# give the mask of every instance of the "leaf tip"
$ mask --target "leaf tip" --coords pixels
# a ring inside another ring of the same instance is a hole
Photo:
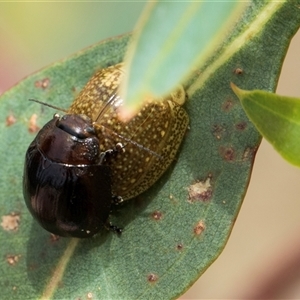
[[[240,98],[242,91],[242,90],[237,87],[233,82],[230,82],[230,86],[231,88],[238,98]]]

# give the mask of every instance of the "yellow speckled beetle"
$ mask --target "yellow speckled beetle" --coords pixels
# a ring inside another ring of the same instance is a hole
[[[115,195],[119,195],[125,200],[132,198],[142,193],[155,183],[159,177],[163,174],[174,159],[186,131],[189,121],[188,115],[181,105],[185,102],[185,92],[181,86],[173,93],[165,97],[163,101],[153,101],[146,103],[135,117],[125,124],[120,121],[118,117],[118,109],[123,103],[123,99],[118,96],[117,91],[124,74],[123,65],[117,64],[97,72],[89,81],[70,107],[69,112],[73,114],[84,114],[91,118],[93,121],[102,125],[101,129],[97,131],[101,151],[105,151],[114,147],[119,143],[123,144],[129,139],[153,151],[161,157],[160,159],[146,150],[139,148],[133,143],[126,143],[125,152],[112,158],[110,164],[112,175],[112,190]]]
[[[36,220],[47,230],[58,235],[84,238],[93,236],[104,226],[118,233],[123,231],[108,221],[110,212],[113,205],[134,197],[148,189],[163,173],[173,160],[184,136],[189,121],[187,113],[181,106],[185,100],[185,93],[182,86],[161,101],[150,100],[144,104],[138,114],[125,124],[118,119],[118,108],[123,105],[123,100],[118,94],[118,88],[124,74],[122,63],[98,71],[90,80],[74,101],[66,114],[61,117],[56,114],[40,131],[27,150],[25,160],[23,182],[23,193],[27,207]]]

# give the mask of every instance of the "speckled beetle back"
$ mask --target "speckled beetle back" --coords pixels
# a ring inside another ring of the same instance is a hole
[[[156,180],[163,174],[174,159],[186,131],[189,121],[187,113],[181,106],[185,100],[185,92],[181,86],[173,93],[165,97],[163,101],[156,101],[153,99],[146,103],[135,117],[125,124],[118,119],[118,109],[123,103],[123,99],[117,95],[117,91],[124,74],[123,68],[123,64],[117,64],[97,72],[89,81],[70,107],[69,112],[75,114],[85,114],[100,125],[97,133],[100,143],[100,150],[104,151],[115,147],[117,143],[122,143],[125,147],[125,153],[119,153],[110,159],[108,163],[111,169],[112,177],[112,190],[114,195],[121,196],[124,200],[129,199],[138,195],[153,185]],[[152,150],[150,152],[136,145],[136,142],[146,148]],[[153,155],[152,151],[158,155]]]

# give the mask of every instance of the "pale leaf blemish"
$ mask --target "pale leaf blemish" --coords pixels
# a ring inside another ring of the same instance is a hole
[[[171,202],[171,203],[175,205],[178,204],[178,200],[177,197],[176,199],[174,195],[170,194],[169,198]]]
[[[6,118],[6,126],[8,127],[16,123],[17,120],[13,113],[10,113]]]
[[[28,125],[28,131],[31,133],[36,133],[40,129],[37,124],[37,118],[38,118],[37,114],[32,114],[32,115],[29,120]]]
[[[1,225],[4,230],[9,231],[17,231],[19,227],[20,221],[20,215],[13,212],[12,213],[8,215],[2,216],[2,221]]]
[[[201,220],[195,225],[193,230],[195,235],[201,235],[202,233],[206,228],[205,224],[203,220]]]
[[[49,86],[50,82],[50,79],[48,78],[43,78],[45,79],[37,80],[35,83],[35,87],[43,89],[45,89]]]
[[[20,255],[7,255],[6,258],[7,263],[12,266],[16,265],[19,260],[19,258],[22,256]]]
[[[243,153],[242,158],[243,161],[248,161],[249,159],[253,159],[253,158],[255,155],[257,151],[257,147],[253,148],[247,147]]]
[[[190,185],[188,189],[189,197],[188,201],[192,203],[197,201],[201,201],[206,202],[211,199],[213,190],[212,189],[211,180],[211,176],[208,176],[205,181],[199,181],[194,184]]]
[[[244,69],[238,68],[237,67],[234,71],[234,74],[238,75],[242,75],[244,73],[243,70]]]

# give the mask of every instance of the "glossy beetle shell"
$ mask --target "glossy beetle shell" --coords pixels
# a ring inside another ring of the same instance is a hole
[[[58,235],[84,238],[92,236],[99,231],[107,221],[111,208],[112,200],[110,167],[102,164],[99,147],[99,142],[91,122],[86,116],[74,115],[66,115],[61,118],[56,114],[40,131],[27,150],[25,160],[23,183],[23,192],[26,204],[31,213],[40,224],[47,230]]]
[[[153,185],[169,166],[173,160],[184,137],[189,121],[187,113],[181,106],[185,100],[185,93],[182,87],[178,88],[174,93],[167,96],[161,101],[150,100],[144,105],[136,116],[127,123],[122,123],[118,117],[118,109],[123,103],[123,99],[117,95],[119,84],[123,77],[124,73],[122,64],[118,64],[101,70],[94,75],[71,105],[69,112],[76,114],[85,114],[95,122],[100,125],[97,133],[100,143],[100,150],[103,151],[113,148],[117,143],[125,144],[125,152],[114,157],[108,162],[111,169],[112,189],[113,194],[121,196],[124,200],[129,199],[138,195]],[[158,155],[154,155],[150,152],[137,146],[135,142],[155,152]]]

